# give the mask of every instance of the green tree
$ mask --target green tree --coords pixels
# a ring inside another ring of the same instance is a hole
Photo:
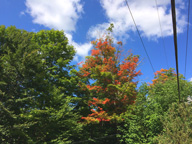
[[[177,84],[176,75],[173,69],[166,70],[164,69],[160,69],[162,70],[156,72],[155,75],[154,79],[152,81],[153,83],[147,85],[145,82],[139,89],[135,105],[131,107],[128,107],[128,111],[124,114],[123,118],[125,119],[124,124],[125,125],[120,126],[118,130],[122,132],[121,138],[121,141],[127,143],[156,143],[154,142],[157,136],[161,133],[163,129],[163,125],[161,121],[161,117],[165,114],[171,105],[173,103],[178,102],[178,97]],[[183,101],[186,101],[188,96],[192,94],[192,84],[189,82],[183,79],[182,74],[180,77],[181,97]]]
[[[68,45],[68,41],[63,31],[45,30],[35,33],[17,29],[12,26],[7,28],[4,26],[0,26],[0,105],[0,143],[33,143],[54,142],[58,143],[61,142],[66,143],[78,137],[78,133],[82,127],[77,122],[79,115],[75,112],[73,110],[75,98],[73,96],[73,91],[75,79],[69,75],[69,70],[74,67],[69,65],[75,53],[73,46]]]
[[[160,121],[160,118],[163,113],[163,111],[161,107],[158,103],[150,102],[148,100],[146,96],[149,92],[149,90],[148,85],[145,83],[140,86],[138,93],[135,105],[134,105],[130,107],[129,105],[128,109],[123,116],[124,120],[124,121],[123,125],[119,126],[119,130],[122,134],[118,136],[120,137],[122,143],[131,143],[138,144],[153,143],[153,141],[154,137],[158,135],[162,130],[162,125]]]
[[[164,130],[163,131],[158,137],[157,140],[159,144],[168,144],[166,143],[173,144],[191,144],[192,142],[192,107],[190,102],[190,104],[186,103],[180,103],[182,104],[177,103],[173,103],[175,104],[172,104],[166,114],[162,117],[161,122],[162,120]]]
[[[149,90],[148,97],[149,101],[154,101],[154,103],[156,103],[160,104],[163,110],[166,111],[170,108],[169,107],[171,104],[179,101],[179,99],[177,87],[177,82],[176,73],[173,71],[175,70],[171,68],[168,70],[164,69],[160,69],[162,70],[156,72],[155,75],[154,79],[153,80],[152,79],[153,83],[149,85]],[[180,78],[180,93],[181,99],[184,103],[186,101],[188,96],[192,94],[192,86],[190,81],[189,83],[186,79],[185,81],[184,78],[180,73],[179,80]]]

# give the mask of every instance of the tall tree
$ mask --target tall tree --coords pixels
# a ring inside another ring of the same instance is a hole
[[[68,45],[68,41],[63,32],[64,31],[59,31],[51,30],[47,31],[43,30],[39,32],[35,33],[17,29],[12,26],[7,28],[4,26],[0,26],[0,105],[0,143],[39,143],[55,141],[56,142],[70,142],[71,138],[76,135],[80,129],[80,126],[77,122],[78,114],[73,112],[73,108],[72,104],[74,99],[72,95],[74,78],[70,76],[69,71],[72,67],[69,64],[75,53],[73,46]]]
[[[138,56],[130,55],[122,61],[120,61],[120,51],[117,51],[115,47],[111,46],[113,45],[112,39],[109,37],[104,38],[106,39],[102,39],[102,38],[92,42],[94,49],[92,49],[91,56],[86,57],[85,61],[82,65],[77,75],[83,79],[88,79],[89,83],[81,82],[79,84],[82,90],[86,92],[88,99],[87,104],[90,110],[90,114],[86,115],[81,119],[85,120],[87,124],[97,124],[102,126],[107,125],[111,123],[114,130],[113,134],[117,132],[117,122],[122,121],[121,114],[125,112],[127,105],[131,105],[135,102],[136,94],[136,87],[137,83],[134,79],[142,73],[136,70],[138,64],[138,60],[139,60]],[[122,47],[122,42],[118,42],[119,47]]]

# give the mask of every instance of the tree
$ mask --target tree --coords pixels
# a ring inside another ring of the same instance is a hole
[[[91,99],[88,103],[88,105],[93,108],[91,109],[92,113],[87,117],[81,119],[86,119],[88,123],[90,121],[94,122],[109,121],[119,118],[117,117],[126,110],[126,105],[133,104],[136,96],[136,82],[133,81],[135,77],[141,74],[139,70],[137,73],[136,69],[138,60],[138,56],[131,55],[124,60],[121,64],[118,62],[118,58],[119,52],[115,55],[116,50],[111,44],[112,42],[110,38],[107,38],[104,40],[101,39],[92,43],[95,44],[95,49],[92,50],[91,56],[87,57],[85,62],[80,69],[79,74],[82,78],[85,77],[91,80],[96,81],[91,84],[87,85],[83,83],[80,83],[81,88],[89,92],[89,95]],[[118,43],[121,44],[121,42]]]
[[[125,112],[123,116],[124,122],[124,124],[119,126],[119,130],[122,134],[118,136],[120,137],[122,143],[129,143],[140,144],[153,143],[154,139],[162,130],[162,125],[160,121],[160,118],[163,113],[163,111],[161,107],[158,103],[150,102],[147,99],[146,95],[148,95],[149,91],[148,85],[144,82],[139,88],[137,98],[135,104],[131,106],[129,106],[127,112]]]
[[[100,39],[92,42],[94,49],[92,49],[91,56],[86,57],[85,63],[81,65],[79,72],[76,74],[83,79],[87,79],[88,83],[82,82],[78,83],[82,90],[86,92],[88,99],[87,104],[91,112],[88,116],[84,115],[85,116],[81,118],[91,125],[95,123],[101,125],[101,127],[106,126],[110,123],[114,124],[109,126],[112,127],[114,131],[113,134],[117,132],[117,122],[122,121],[121,114],[125,112],[127,105],[131,105],[135,102],[136,94],[136,87],[137,83],[134,79],[142,73],[136,70],[138,63],[139,57],[131,54],[121,62],[119,61],[120,55],[120,51],[116,51],[116,48],[112,46],[112,40],[109,36],[104,39]],[[120,46],[122,46],[122,42],[116,43]]]
[[[178,102],[178,97],[177,84],[176,75],[173,69],[165,70],[167,69],[160,69],[162,70],[156,72],[153,81],[152,79],[152,83],[147,85],[146,83],[142,84],[138,90],[138,94],[137,97],[136,102],[133,106],[129,107],[128,106],[128,111],[124,114],[123,119],[124,117],[124,125],[119,126],[119,130],[122,134],[120,137],[121,141],[127,143],[156,143],[156,138],[163,130],[163,124],[161,120],[161,117],[165,115],[167,111],[172,104],[173,103]],[[182,75],[181,74],[180,79],[181,96],[184,102],[185,101],[186,101],[188,96],[192,95],[192,87],[191,83],[183,79]]]
[[[153,82],[149,87],[149,92],[148,97],[149,101],[153,101],[156,103],[160,104],[164,111],[167,111],[172,103],[180,101],[179,100],[179,99],[177,87],[177,83],[176,72],[175,74],[174,69],[171,68],[168,70],[164,69],[160,69],[162,70],[156,72],[155,75],[154,79],[152,80]],[[180,74],[179,78],[180,84],[180,90],[181,90],[180,94],[182,101],[186,101],[188,96],[192,94],[192,87],[191,83],[183,79],[185,78]]]
[[[158,143],[163,144],[168,144],[166,143],[173,144],[180,144],[182,143],[187,144],[191,144],[192,142],[192,120],[191,122],[192,116],[192,109],[191,104],[184,103],[178,104],[180,103],[175,103],[171,105],[167,113],[162,117],[161,122],[162,120],[164,130],[162,131],[161,135],[159,135],[157,139]]]
[[[68,41],[63,32],[64,31],[59,31],[51,30],[47,31],[43,30],[39,32],[35,33],[17,29],[13,26],[6,28],[4,26],[0,26],[0,76],[0,122],[0,143],[32,143],[55,142],[69,142],[73,139],[75,140],[77,133],[81,130],[80,126],[77,122],[79,115],[73,111],[73,104],[74,100],[73,93],[74,84],[75,79],[69,75],[69,70],[74,67],[69,65],[70,61],[72,60],[75,53],[73,46],[68,45]]]

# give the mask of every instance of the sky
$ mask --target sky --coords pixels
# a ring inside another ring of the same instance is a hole
[[[144,82],[151,82],[154,76],[154,73],[148,59],[141,42],[126,4],[124,0],[0,0],[0,25],[4,25],[7,27],[13,25],[20,29],[23,29],[32,32],[37,32],[43,29],[50,30],[50,29],[63,30],[68,38],[70,44],[74,46],[76,50],[76,54],[72,63],[76,64],[85,59],[85,56],[90,55],[90,50],[93,48],[90,42],[102,36],[106,29],[113,23],[114,25],[113,33],[114,41],[123,41],[123,56],[128,56],[126,52],[131,50],[131,52],[136,55],[140,55],[140,63],[138,68],[143,74],[136,79],[141,83]],[[127,0],[147,51],[155,71],[159,70],[162,68],[166,69],[171,68],[176,68],[172,24],[170,0],[156,0],[157,4],[156,6],[155,0]],[[188,0],[176,0],[176,5],[178,49],[179,73],[184,74],[185,68],[186,42],[187,38],[188,12]],[[192,4],[191,6],[189,28],[189,38],[187,56],[186,79],[192,82],[192,67],[191,63],[192,59],[192,45],[191,41],[192,37],[192,28],[191,24],[192,14]]]

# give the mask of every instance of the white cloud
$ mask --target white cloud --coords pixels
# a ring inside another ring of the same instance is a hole
[[[192,77],[188,80],[191,82],[192,82]]]
[[[76,29],[76,24],[78,20],[83,12],[83,6],[80,2],[80,0],[26,0],[27,12],[28,13],[33,17],[33,22],[37,24],[40,24],[49,28],[52,28],[65,31],[65,33],[69,40],[69,44],[73,45],[76,50],[77,54],[74,59],[74,60],[78,61],[78,60],[83,58],[88,55],[88,53],[91,48],[91,44],[89,43],[80,44],[76,43],[73,39],[72,34]]]
[[[34,18],[33,21],[35,23],[43,25],[50,28],[53,28],[61,30],[63,29],[64,31],[69,32],[75,31],[75,27],[78,19],[79,19],[81,14],[83,11],[83,6],[80,2],[80,0],[26,0],[26,4],[28,13]]]
[[[77,54],[75,58],[77,60],[81,57],[85,57],[88,53],[91,48],[91,43],[86,43],[80,44],[75,42],[72,37],[72,33],[75,32],[76,28],[77,21],[81,18],[81,14],[83,13],[83,5],[80,0],[26,0],[27,11],[33,18],[33,22],[47,27],[65,31],[70,43],[76,48]],[[105,14],[109,22],[100,24],[94,26],[89,29],[88,36],[92,38],[98,38],[98,35],[102,36],[102,32],[109,27],[109,23],[113,23],[115,27],[114,30],[114,35],[116,39],[126,40],[129,36],[129,31],[136,31],[134,26],[127,7],[124,0],[100,0],[101,5],[105,11]],[[128,0],[137,25],[143,36],[154,39],[155,38],[161,37],[157,13],[155,5],[155,1],[149,0]],[[166,0],[159,0],[158,3],[159,12],[164,36],[168,36],[172,34],[172,26],[170,6],[170,1]],[[181,13],[181,11],[185,6],[182,0],[177,0],[177,13],[178,33],[182,32],[186,23],[185,18]]]
[[[108,23],[99,24],[89,29],[88,35],[92,37],[93,38],[98,38],[98,37],[97,33],[103,31],[108,28],[109,24],[112,23],[114,24],[114,33],[113,33],[116,38],[126,39],[129,37],[128,32],[133,31],[135,31],[135,27],[130,14],[127,6],[124,0],[100,0],[101,5],[105,11],[105,14],[108,19]],[[149,0],[129,0],[129,5],[137,25],[142,35],[143,36],[151,39],[155,39],[161,37],[161,33],[159,23],[157,12],[156,8],[155,1]],[[168,36],[172,35],[172,22],[170,6],[170,1],[166,0],[160,0],[162,1],[158,1],[158,9],[160,17],[162,28],[163,36]],[[177,0],[177,10],[176,8],[177,15],[177,19],[178,33],[184,32],[183,31],[183,30],[186,24],[185,18],[186,17],[181,14],[181,11],[184,7],[184,2],[181,0]]]
[[[88,56],[88,53],[92,46],[92,44],[90,43],[79,44],[73,41],[72,35],[67,33],[66,34],[67,38],[68,36],[69,44],[70,44],[74,46],[75,49],[76,47],[76,54],[79,56],[85,58],[83,57]],[[75,60],[77,61],[80,59],[77,57],[75,57]]]

